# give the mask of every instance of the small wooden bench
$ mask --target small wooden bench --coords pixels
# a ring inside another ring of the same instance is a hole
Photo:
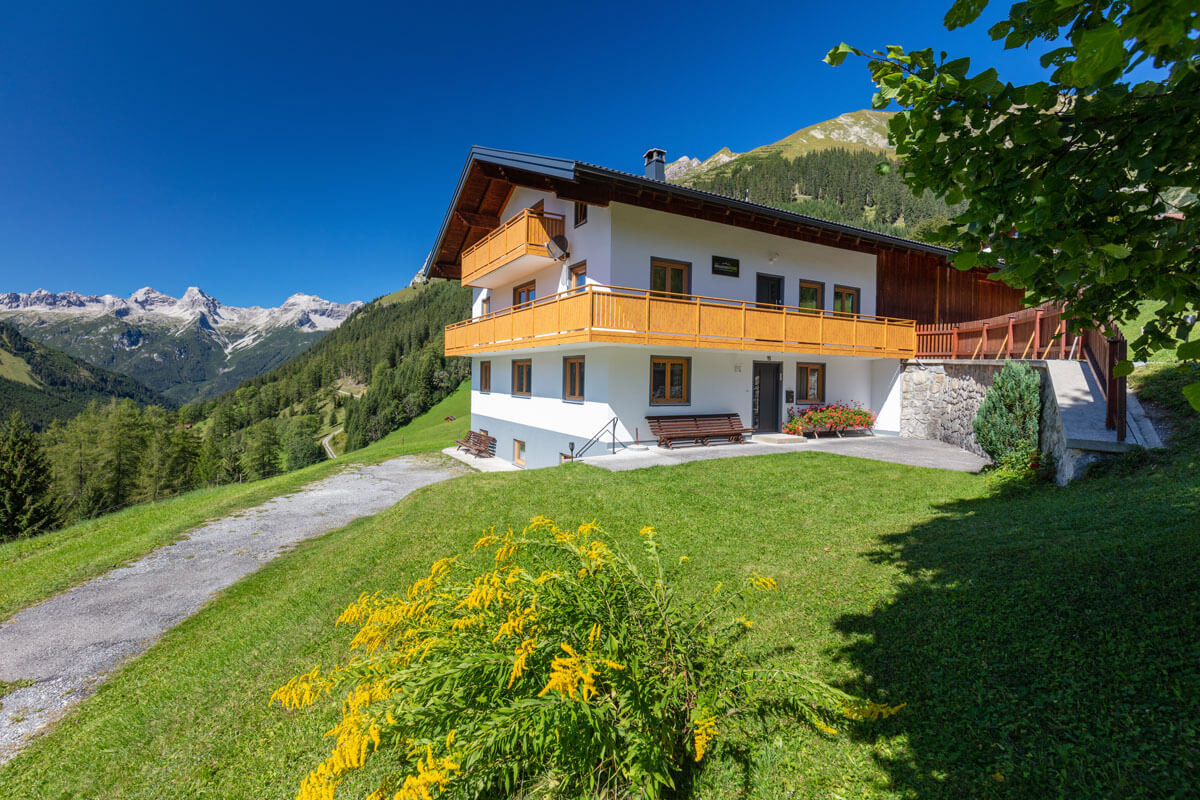
[[[461,440],[455,440],[459,450],[464,450],[478,457],[491,457],[494,453],[496,442],[496,438],[473,430],[470,430],[465,438]]]
[[[690,440],[697,444],[709,445],[711,439],[724,439],[730,442],[744,443],[744,435],[753,433],[753,429],[744,427],[738,414],[734,413],[711,414],[646,416],[652,434],[657,437],[659,445],[671,450],[673,442]]]

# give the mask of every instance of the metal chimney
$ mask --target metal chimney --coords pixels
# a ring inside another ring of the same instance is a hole
[[[665,159],[666,151],[658,148],[651,148],[645,152],[644,156],[645,166],[644,176],[647,178],[660,181],[665,181]]]

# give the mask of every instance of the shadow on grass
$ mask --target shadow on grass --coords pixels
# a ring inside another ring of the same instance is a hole
[[[867,614],[844,616],[836,627],[850,639],[841,655],[863,676],[850,690],[908,705],[902,713],[872,728],[860,728],[861,736],[904,737],[903,756],[882,763],[900,794],[924,797],[1192,797],[1200,794],[1200,460],[1191,447],[1135,475],[1111,474],[1064,489],[1041,487],[1019,494],[946,504],[937,519],[886,539],[871,558],[898,566],[907,577],[892,602]]]

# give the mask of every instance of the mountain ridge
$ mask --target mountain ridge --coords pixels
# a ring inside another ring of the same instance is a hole
[[[0,319],[14,325],[23,335],[101,368],[133,377],[177,403],[213,397],[298,355],[360,308],[363,302],[337,303],[306,293],[295,293],[276,308],[227,306],[198,287],[189,287],[180,299],[146,286],[123,298],[111,294],[87,295],[74,291],[56,292],[40,289],[26,293],[0,293]]]
[[[790,160],[807,153],[836,148],[852,151],[868,151],[891,155],[895,150],[888,144],[887,123],[894,112],[860,109],[800,129],[777,141],[738,154],[725,146],[704,160],[684,155],[667,165],[665,172],[668,181],[687,184],[705,177],[715,169],[736,163],[740,160],[776,154]]]

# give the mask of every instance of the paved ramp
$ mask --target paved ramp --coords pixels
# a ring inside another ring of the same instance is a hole
[[[106,674],[126,659],[142,653],[165,632],[196,611],[215,594],[290,549],[295,544],[386,509],[416,489],[467,471],[440,458],[403,457],[372,466],[353,468],[256,507],[203,525],[179,542],[162,547],[124,568],[116,569],[15,615],[0,631],[0,681],[34,680],[34,684],[0,699],[0,765],[11,758],[28,738],[52,724],[74,703],[89,695]]]

